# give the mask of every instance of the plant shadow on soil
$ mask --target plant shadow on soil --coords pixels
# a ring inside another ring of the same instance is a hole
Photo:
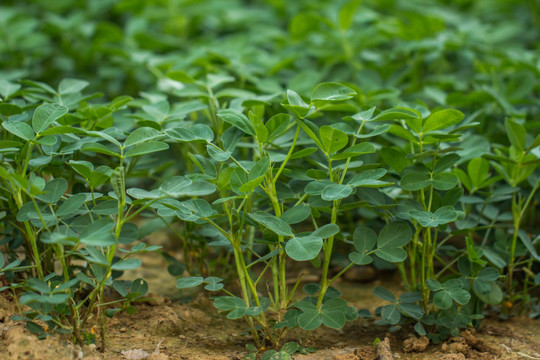
[[[0,295],[0,359],[86,359],[91,360],[144,359],[155,360],[178,359],[241,359],[247,352],[245,347],[250,341],[250,337],[244,334],[247,328],[241,320],[232,321],[219,314],[206,294],[200,292],[195,300],[188,303],[181,303],[173,278],[162,270],[167,266],[160,256],[142,256],[144,266],[129,276],[133,278],[141,276],[148,280],[154,300],[137,304],[137,311],[133,316],[123,313],[116,315],[108,324],[106,353],[99,353],[93,345],[81,347],[70,344],[67,338],[57,336],[39,340],[25,329],[23,324],[10,320],[10,316],[17,313],[14,303],[8,298]],[[487,318],[479,330],[465,330],[460,336],[438,345],[428,344],[426,339],[414,337],[412,328],[389,334],[387,327],[374,325],[372,319],[358,319],[339,330],[320,328],[313,332],[307,345],[316,347],[319,351],[307,355],[295,354],[292,359],[335,360],[376,360],[378,355],[372,343],[376,339],[389,339],[391,350],[390,356],[395,359],[481,360],[498,359],[540,359],[540,327],[538,321],[523,317],[502,322],[494,318]],[[399,292],[392,274],[367,282],[349,281],[354,279],[369,280],[361,270],[357,275],[334,284],[351,304],[359,308],[366,308],[371,311],[384,303],[372,293],[373,287],[381,285]],[[300,331],[290,335],[301,338],[304,334]]]

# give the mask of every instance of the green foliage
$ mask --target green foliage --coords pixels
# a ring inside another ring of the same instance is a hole
[[[182,1],[76,2],[8,1],[0,7],[0,126],[0,273],[6,280],[0,291],[7,290],[32,310],[21,315],[30,330],[42,337],[48,335],[38,321],[46,322],[52,332],[71,332],[78,343],[94,341],[87,328],[89,318],[97,318],[103,350],[106,321],[118,311],[134,312],[133,301],[143,301],[148,287],[144,280],[124,281],[121,274],[142,265],[137,253],[159,250],[148,235],[166,228],[181,244],[183,257],[162,253],[181,292],[198,285],[213,293],[214,306],[231,319],[244,319],[257,346],[247,355],[255,358],[268,341],[273,348],[260,356],[264,359],[288,359],[296,352],[309,352],[295,342],[283,343],[293,329],[312,330],[323,325],[337,330],[359,315],[331,285],[352,266],[394,267],[400,272],[406,292],[399,296],[378,287],[374,293],[387,303],[375,312],[392,331],[411,324],[417,333],[438,342],[469,325],[478,325],[487,309],[499,309],[502,316],[529,312],[534,301],[531,290],[539,285],[538,224],[539,151],[537,35],[538,9],[532,2],[476,1],[472,2],[370,1],[259,1],[252,4],[233,0]],[[293,262],[321,275],[319,283],[300,287],[303,276],[291,271]],[[105,288],[118,295],[105,304]]]

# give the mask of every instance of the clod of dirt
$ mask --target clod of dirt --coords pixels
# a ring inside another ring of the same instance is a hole
[[[179,316],[175,313],[173,309],[167,306],[159,307],[159,312],[155,316],[150,322],[150,326],[152,330],[153,335],[162,336],[178,336],[181,331],[181,320]]]
[[[355,350],[354,354],[356,355],[359,360],[376,360],[377,358],[377,352],[374,346],[361,346],[356,349]]]
[[[499,359],[502,354],[502,350],[500,350],[478,338],[469,330],[465,330],[460,337],[452,338],[449,343],[445,343],[441,347],[442,352],[451,352],[447,355],[457,355],[455,356],[463,355],[463,358],[477,360],[492,360]],[[452,358],[448,359],[452,360]]]
[[[423,336],[419,338],[418,338],[414,336],[413,337],[406,339],[403,343],[403,350],[405,353],[414,352],[421,352],[425,350],[429,344],[429,340],[427,337]]]
[[[480,352],[487,353],[494,355],[500,356],[503,352],[501,351],[479,339],[478,339],[468,330],[467,329],[462,335],[465,340],[470,347]]]
[[[464,339],[458,338],[454,338],[451,343],[444,343],[441,347],[441,348],[444,352],[455,353],[461,353],[465,354],[468,353],[469,349],[468,345],[465,343]]]
[[[388,337],[387,337],[382,341],[380,341],[377,345],[377,355],[379,360],[393,360],[394,358],[391,352],[390,341]]]
[[[48,338],[44,340],[40,340],[34,335],[27,333],[21,326],[11,327],[5,335],[6,341],[9,345],[1,351],[2,355],[7,355],[7,359],[14,360],[45,359],[94,360],[102,360],[103,358],[100,354],[88,350],[84,351],[79,347],[63,341],[58,337]]]
[[[340,354],[336,355],[331,359],[334,360],[359,360],[357,356],[356,355],[351,353],[352,354]]]
[[[438,352],[431,354],[430,358],[441,360],[467,360],[467,358],[462,353],[454,354],[449,354],[443,355],[442,353]]]
[[[377,277],[377,273],[373,267],[369,266],[357,266],[352,268],[344,274],[344,279],[348,281],[355,282],[361,282],[361,283],[373,281]]]

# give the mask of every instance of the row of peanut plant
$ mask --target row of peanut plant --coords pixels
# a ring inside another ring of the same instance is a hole
[[[11,292],[29,329],[43,337],[54,332],[70,334],[77,343],[92,341],[91,327],[97,328],[101,350],[106,347],[106,323],[117,311],[135,312],[132,302],[143,301],[148,288],[145,280],[121,280],[123,272],[141,266],[137,253],[159,250],[146,235],[157,229],[170,229],[182,242],[185,266],[173,267],[179,289],[202,285],[213,294],[214,306],[231,319],[244,319],[255,344],[254,350],[271,345],[266,357],[306,350],[291,340],[291,329],[305,329],[299,343],[321,325],[338,330],[358,317],[359,309],[349,305],[332,284],[351,267],[368,265],[394,267],[400,272],[406,292],[398,296],[379,286],[374,294],[391,303],[377,309],[378,323],[390,325],[393,330],[407,325],[437,342],[468,326],[479,324],[489,306],[497,307],[504,317],[519,311],[535,313],[533,289],[539,285],[536,218],[540,137],[525,130],[523,117],[506,118],[504,127],[507,137],[496,143],[474,133],[481,123],[457,110],[438,107],[430,109],[420,104],[381,109],[365,104],[355,84],[322,83],[315,86],[306,98],[291,90],[265,97],[213,96],[227,91],[228,76],[210,75],[204,80],[184,79],[193,89],[171,104],[165,95],[147,94],[137,100],[124,95],[106,103],[96,94],[85,95],[86,81],[65,78],[56,89],[41,82],[6,82],[1,89],[1,185],[0,292]],[[321,275],[319,282],[304,284],[296,263]],[[335,252],[348,253],[346,262],[338,261]],[[232,282],[217,274],[234,274]],[[109,287],[117,296],[106,296]],[[142,218],[151,219],[140,228]],[[177,264],[179,257],[167,259]]]

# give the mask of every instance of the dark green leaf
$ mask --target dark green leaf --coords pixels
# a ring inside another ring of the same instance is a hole
[[[337,83],[330,83],[322,83],[316,86],[313,90],[311,94],[311,101],[342,101],[350,99],[357,93],[352,89],[344,85]]]
[[[35,132],[39,134],[49,126],[55,121],[64,115],[68,112],[68,108],[64,105],[52,104],[43,104],[38,106],[34,112],[32,119],[32,127]]]
[[[252,136],[256,136],[255,130],[249,119],[245,115],[230,109],[222,110],[217,113],[218,116],[226,122],[230,124],[239,129],[245,133]]]
[[[199,276],[190,276],[192,277],[187,277],[178,279],[177,282],[176,287],[179,289],[189,288],[198,286],[203,283],[204,278]]]
[[[289,240],[286,245],[285,250],[288,256],[297,261],[305,261],[310,260],[314,258],[318,255],[322,248],[323,242],[321,238],[316,236],[311,235],[307,236],[299,237],[294,237]]]
[[[423,125],[422,130],[425,133],[432,131],[446,128],[458,123],[463,120],[464,114],[458,110],[450,109],[446,109],[435,112],[427,118]]]
[[[293,236],[292,230],[289,225],[283,220],[278,218],[271,214],[259,211],[259,212],[248,214],[252,219],[266,227],[278,235],[285,236]]]

